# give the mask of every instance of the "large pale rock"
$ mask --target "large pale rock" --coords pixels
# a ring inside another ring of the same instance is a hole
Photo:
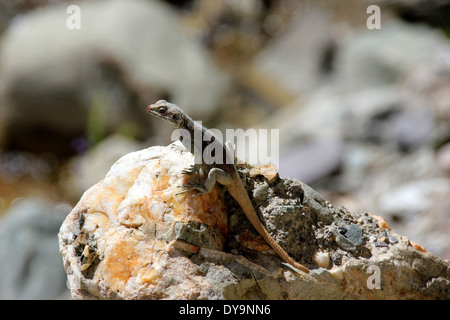
[[[61,226],[59,237],[60,248],[73,299],[100,298],[105,299],[400,299],[449,298],[450,263],[440,259],[392,231],[383,219],[366,213],[354,214],[343,208],[336,208],[312,189],[299,181],[268,176],[267,171],[254,167],[241,167],[240,171],[263,222],[274,237],[294,258],[311,269],[310,275],[300,274],[283,264],[281,260],[255,232],[234,200],[217,185],[209,195],[193,197],[182,194],[177,186],[188,183],[180,173],[182,169],[193,163],[193,156],[176,143],[166,147],[154,147],[128,154],[115,163],[104,179],[89,189]]]

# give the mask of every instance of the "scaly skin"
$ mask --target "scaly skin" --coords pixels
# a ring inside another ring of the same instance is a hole
[[[147,111],[151,114],[168,122],[178,128],[187,130],[190,135],[190,142],[182,141],[186,148],[193,154],[203,154],[203,151],[212,141],[219,142],[223,153],[222,161],[218,163],[207,164],[203,162],[183,171],[184,174],[192,175],[197,172],[200,176],[208,174],[204,185],[191,185],[185,192],[195,189],[199,191],[196,195],[201,194],[205,194],[211,191],[215,184],[217,182],[225,186],[230,194],[238,203],[253,226],[256,230],[265,240],[279,255],[284,261],[296,268],[306,273],[310,273],[306,267],[292,259],[288,254],[272,237],[261,223],[244,187],[237,171],[232,153],[226,146],[217,140],[212,132],[205,127],[194,121],[177,106],[164,100],[160,100],[154,104],[147,107]],[[194,136],[194,131],[198,131],[202,133],[202,137],[201,141],[195,141]]]

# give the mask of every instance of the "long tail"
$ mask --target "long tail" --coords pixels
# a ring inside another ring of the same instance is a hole
[[[245,214],[253,226],[256,230],[265,240],[277,253],[284,261],[296,268],[306,273],[309,273],[309,269],[292,259],[288,254],[273,238],[268,232],[259,219],[253,206],[245,190],[245,189],[240,182],[241,186],[239,189],[236,185],[227,189],[230,193],[237,201],[243,210]],[[239,193],[240,188],[243,191]]]

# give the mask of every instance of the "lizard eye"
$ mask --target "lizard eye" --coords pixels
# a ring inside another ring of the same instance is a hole
[[[165,113],[167,109],[166,107],[159,107],[158,110],[159,113]]]

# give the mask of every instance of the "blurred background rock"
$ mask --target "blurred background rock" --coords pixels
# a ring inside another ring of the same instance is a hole
[[[450,259],[450,0],[383,0],[317,1],[275,0],[216,1],[202,0],[179,1],[135,0],[68,1],[46,0],[10,1],[0,0],[0,299],[49,299],[68,298],[56,237],[61,222],[85,190],[100,180],[119,157],[129,152],[170,142],[171,127],[146,115],[146,106],[159,99],[170,100],[182,106],[195,119],[215,128],[280,128],[280,174],[285,177],[297,178],[309,184],[336,205],[342,205],[353,211],[365,211],[385,217],[393,228],[442,258]],[[367,7],[373,3],[381,7],[381,30],[369,30],[365,24],[368,18]],[[70,30],[66,27],[67,7],[74,4],[81,8],[81,29]]]

